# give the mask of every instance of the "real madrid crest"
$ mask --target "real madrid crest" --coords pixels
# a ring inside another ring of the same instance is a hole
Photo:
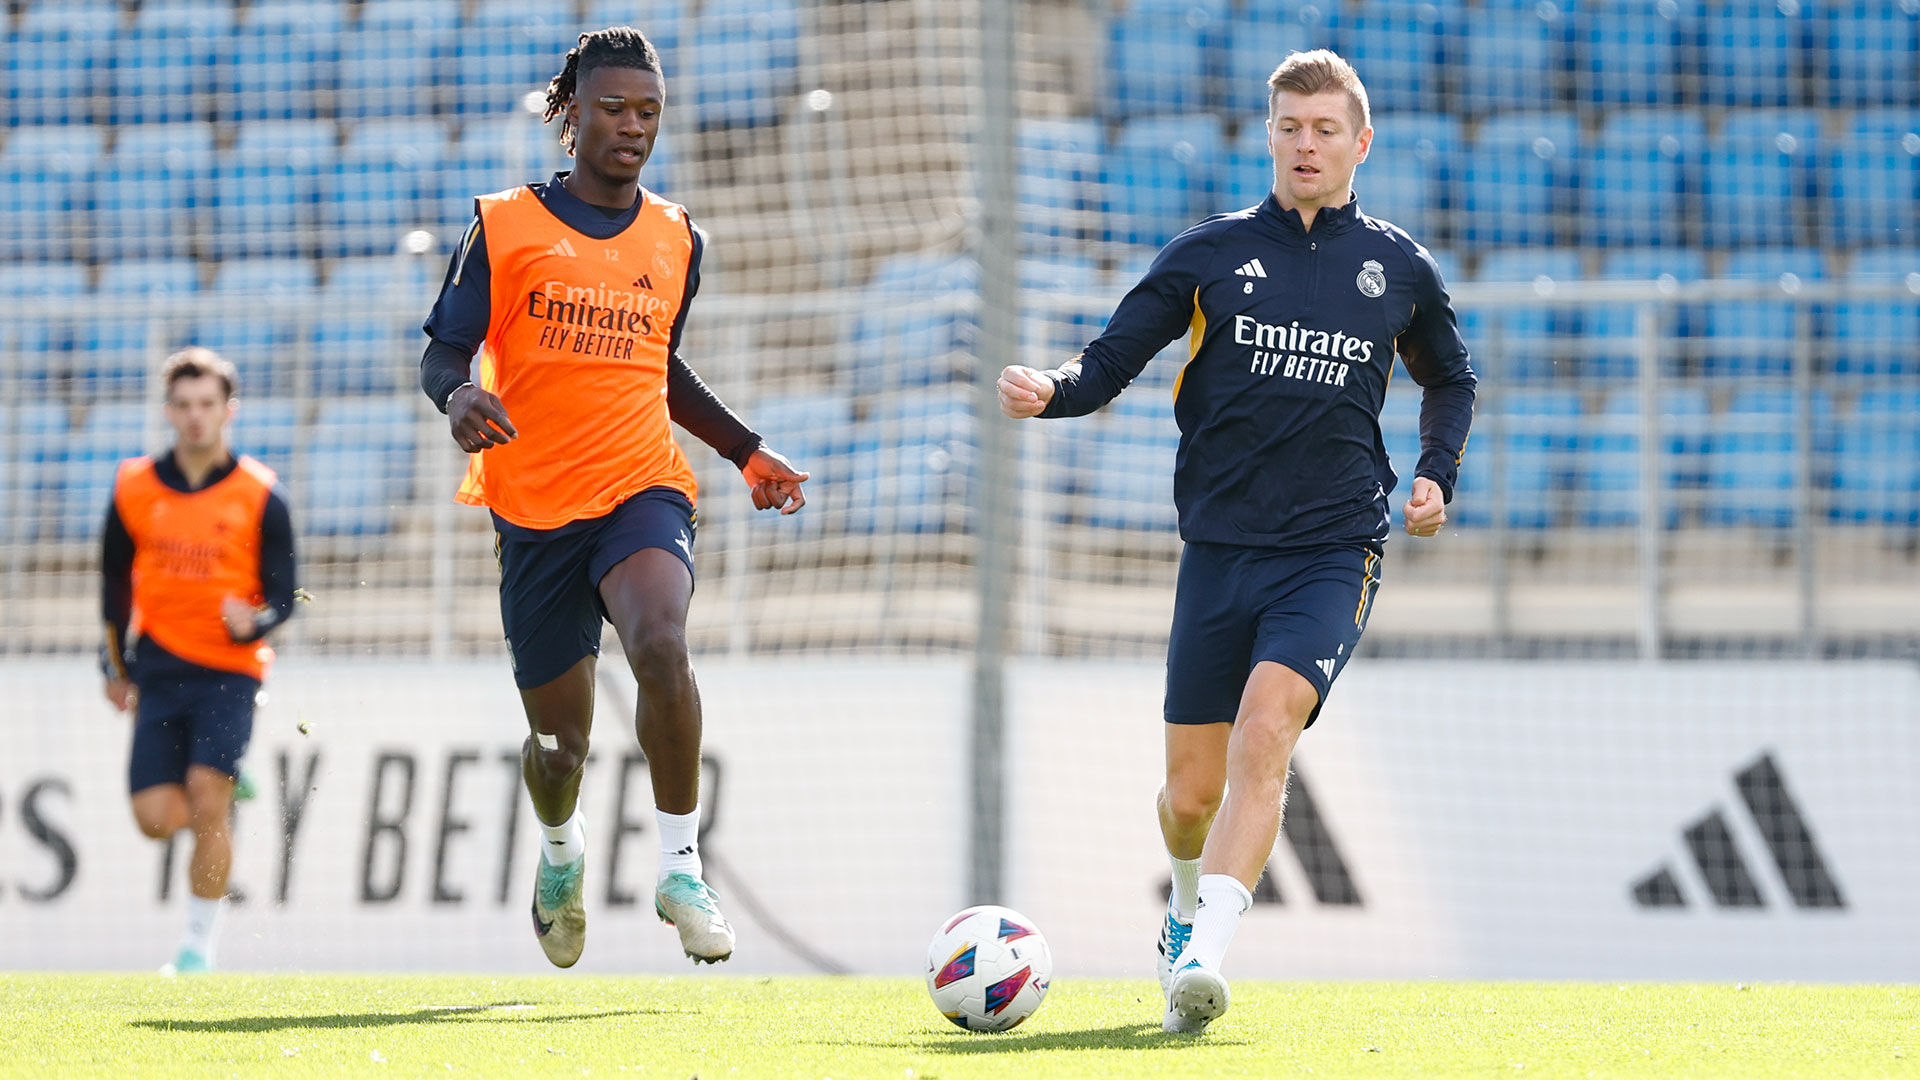
[[[1355,280],[1357,287],[1366,297],[1377,298],[1383,295],[1386,289],[1386,280],[1382,264],[1374,260],[1366,260]]]

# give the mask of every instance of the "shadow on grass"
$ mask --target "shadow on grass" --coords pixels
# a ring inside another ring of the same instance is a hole
[[[165,1032],[204,1032],[259,1033],[298,1029],[348,1029],[474,1021],[482,1017],[486,1023],[547,1024],[580,1020],[596,1020],[635,1015],[678,1015],[677,1010],[637,1009],[574,1013],[548,1016],[501,1012],[500,1010],[526,1008],[523,1003],[500,1003],[491,1005],[425,1007],[406,1012],[245,1017],[210,1020],[147,1019],[131,1021],[130,1026]]]
[[[1139,1050],[1178,1049],[1194,1046],[1199,1037],[1165,1033],[1157,1023],[1133,1023],[1100,1028],[1059,1031],[1017,1031],[1006,1033],[931,1032],[917,1039],[871,1042],[866,1045],[885,1048],[918,1050],[949,1055],[972,1055],[1053,1050]],[[1212,1035],[1204,1036],[1204,1044],[1219,1046],[1246,1045],[1248,1040]]]

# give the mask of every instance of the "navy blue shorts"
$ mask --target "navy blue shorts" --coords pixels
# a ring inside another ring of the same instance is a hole
[[[517,686],[529,690],[558,678],[584,657],[598,654],[606,611],[597,584],[615,565],[642,549],[659,548],[674,553],[694,572],[691,549],[695,533],[696,510],[684,494],[670,488],[649,488],[631,497],[606,515],[545,531],[518,528],[496,520],[496,555],[501,571],[501,612]]]
[[[235,778],[251,737],[255,702],[262,683],[250,676],[202,667],[176,657],[144,637],[138,643],[130,673],[139,692],[129,766],[129,792],[136,792],[159,784],[184,784],[189,765],[205,765]]]
[[[1312,723],[1362,635],[1381,577],[1380,551],[1361,544],[1296,551],[1189,542],[1182,553],[1168,654],[1168,672],[1164,716],[1167,723],[1198,724],[1234,721],[1253,665],[1263,661],[1278,662],[1305,677],[1320,695],[1308,724]]]

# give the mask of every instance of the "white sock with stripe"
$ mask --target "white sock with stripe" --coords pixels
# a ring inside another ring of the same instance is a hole
[[[685,873],[701,879],[703,869],[698,850],[698,829],[700,810],[697,804],[693,811],[685,814],[672,814],[656,809],[656,818],[659,829],[661,846],[658,880],[663,881],[672,873]]]
[[[542,854],[548,865],[558,867],[572,862],[584,856],[585,850],[583,814],[577,805],[567,821],[557,825],[550,825],[540,821],[540,827],[543,835]]]
[[[1187,947],[1176,963],[1176,970],[1195,959],[1217,973],[1242,916],[1251,905],[1251,893],[1235,877],[1222,874],[1205,874],[1200,877],[1198,887],[1198,907],[1195,914],[1193,935]]]

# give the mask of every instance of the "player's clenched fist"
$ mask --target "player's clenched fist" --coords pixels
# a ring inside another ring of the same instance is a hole
[[[1410,498],[1403,507],[1404,528],[1410,534],[1417,537],[1430,537],[1436,535],[1442,525],[1446,524],[1445,501],[1439,485],[1428,477],[1418,477],[1414,480]]]
[[[517,436],[517,432],[511,423],[501,400],[492,393],[469,384],[456,388],[448,400],[447,411],[452,438],[467,453],[477,453],[495,445],[503,445]]]
[[[1015,419],[1035,417],[1042,412],[1054,393],[1054,382],[1048,375],[1025,366],[1013,365],[1005,368],[996,385],[1000,406],[1006,415]]]

